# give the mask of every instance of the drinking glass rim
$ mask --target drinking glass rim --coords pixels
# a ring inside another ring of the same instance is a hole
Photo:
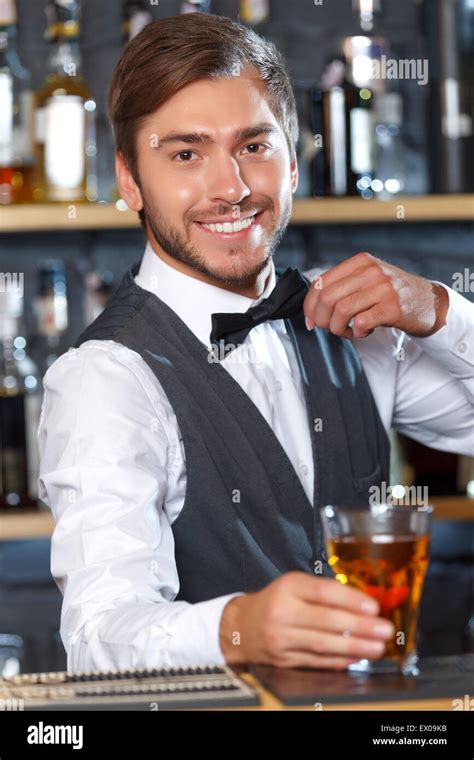
[[[381,503],[379,504],[369,505],[365,508],[352,508],[348,506],[328,504],[319,508],[320,513],[328,516],[332,516],[325,510],[333,510],[333,514],[342,513],[346,513],[350,515],[360,515],[369,514],[380,515],[394,513],[419,513],[432,515],[435,508],[431,505],[400,505]]]

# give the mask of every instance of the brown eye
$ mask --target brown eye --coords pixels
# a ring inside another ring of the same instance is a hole
[[[176,158],[186,156],[191,157],[195,153],[192,151],[182,151],[180,152],[173,157]],[[178,162],[188,162],[188,160],[189,159],[185,158],[181,161],[181,160]]]

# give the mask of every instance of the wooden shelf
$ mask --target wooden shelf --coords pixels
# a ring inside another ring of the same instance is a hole
[[[358,198],[298,198],[293,202],[292,224],[377,223],[393,223],[429,221],[441,222],[474,220],[474,195],[445,195],[400,197],[393,201],[365,200]],[[104,203],[84,204],[27,204],[0,207],[0,232],[54,231],[59,230],[130,229],[140,227],[137,214],[129,210],[119,210],[114,204]],[[404,207],[401,219],[400,207]]]
[[[390,223],[399,224],[405,222],[474,220],[474,195],[445,195],[400,197],[393,201],[365,200],[358,198],[345,198],[297,199],[294,204],[292,222],[300,224],[323,223]]]
[[[0,514],[0,541],[21,540],[40,538],[49,538],[52,534],[55,525],[53,516],[49,508],[36,511],[13,511]]]

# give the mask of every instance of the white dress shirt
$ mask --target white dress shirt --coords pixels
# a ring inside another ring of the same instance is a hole
[[[52,539],[51,571],[64,597],[60,628],[70,670],[176,666],[225,662],[219,644],[219,626],[222,610],[233,594],[194,604],[174,600],[179,590],[172,526],[183,505],[187,485],[184,450],[176,417],[159,381],[139,354],[113,341],[90,340],[60,356],[45,374],[43,403],[38,434],[40,454],[39,497],[51,507],[56,523]],[[367,338],[354,340],[383,423],[431,447],[464,454],[474,454],[473,411],[474,389],[474,305],[447,287],[450,303],[447,324],[432,337],[413,339],[394,329],[378,328]],[[244,342],[221,363],[255,403],[284,448],[309,499],[313,501],[313,461],[306,406],[295,354],[282,320],[263,323],[252,330]],[[209,346],[212,312],[242,312],[259,302],[203,282],[175,270],[158,257],[148,243],[135,282],[155,294],[178,315],[201,342]],[[261,299],[269,295],[275,284],[274,267]],[[313,279],[320,269],[305,273]]]

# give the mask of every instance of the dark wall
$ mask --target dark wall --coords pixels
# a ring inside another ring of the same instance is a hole
[[[472,224],[415,224],[399,221],[392,225],[312,225],[308,227],[290,226],[278,254],[278,263],[307,268],[321,263],[327,265],[365,249],[403,267],[451,284],[453,272],[463,271],[472,259]],[[145,240],[140,228],[136,230],[46,233],[5,234],[0,236],[0,271],[23,271],[25,275],[28,332],[34,334],[34,321],[29,307],[37,286],[35,269],[42,258],[52,256],[64,258],[67,267],[70,310],[70,330],[64,338],[64,348],[72,344],[84,326],[82,316],[83,274],[90,269],[113,270],[116,283],[126,267],[141,257]],[[352,0],[323,0],[323,5],[315,5],[313,0],[272,0],[272,18],[260,31],[271,37],[286,56],[294,82],[297,87],[318,81],[324,61],[340,37],[358,31],[351,10]],[[99,194],[101,199],[109,200],[114,181],[113,164],[113,146],[105,108],[107,87],[122,47],[121,16],[122,0],[83,0],[83,51],[85,76],[98,102]],[[408,192],[426,192],[425,139],[425,89],[414,82],[404,82],[405,118],[404,136],[409,172]],[[24,62],[31,69],[34,87],[40,86],[46,73],[48,46],[44,39],[46,0],[17,0],[19,15],[19,47]],[[419,3],[415,0],[384,0],[383,28],[392,45],[393,56],[414,57],[423,55],[423,41],[419,33],[418,20]],[[212,11],[238,19],[239,0],[213,0]],[[150,6],[155,19],[178,12],[181,0],[159,0],[158,6]]]

